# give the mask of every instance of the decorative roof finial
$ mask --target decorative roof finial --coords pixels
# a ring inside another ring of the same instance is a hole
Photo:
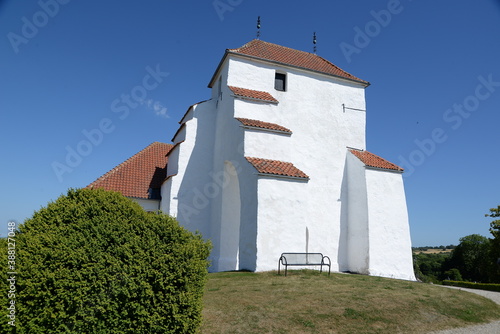
[[[317,51],[317,45],[316,47],[317,41],[316,36],[316,32],[314,32],[313,37],[313,51],[315,55]]]
[[[260,33],[261,23],[260,16],[258,16],[257,25],[257,39],[260,39]]]

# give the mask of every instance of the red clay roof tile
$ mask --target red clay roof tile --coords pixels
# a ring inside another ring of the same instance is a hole
[[[231,91],[237,96],[239,96],[254,99],[265,101],[267,102],[278,103],[278,99],[277,101],[270,93],[262,91],[248,89],[237,87],[232,86],[228,86]]]
[[[87,186],[86,188],[102,188],[119,192],[128,197],[141,198],[155,198],[166,176],[166,166],[168,161],[167,154],[174,145],[157,142],[154,142],[147,147],[124,162],[114,168]],[[154,190],[152,195],[150,189]]]
[[[285,162],[274,160],[265,159],[250,157],[245,157],[257,170],[260,173],[265,174],[287,176],[291,177],[304,178],[309,178],[306,174],[297,168],[290,162]]]
[[[255,120],[244,118],[235,118],[239,121],[245,126],[254,127],[279,131],[290,133],[292,133],[292,131],[285,127],[272,123],[265,122],[257,120]]]
[[[297,50],[275,44],[255,39],[239,48],[226,50],[230,53],[238,54],[275,62],[296,67],[314,71],[347,79],[359,82],[365,85],[369,85],[369,82],[363,80],[341,69],[329,61],[315,54]]]
[[[366,151],[352,150],[348,150],[367,166],[369,167],[385,169],[394,170],[402,172],[404,171],[404,169],[370,152]]]

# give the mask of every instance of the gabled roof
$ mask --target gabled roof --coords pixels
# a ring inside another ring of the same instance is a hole
[[[252,127],[267,129],[275,131],[285,132],[290,134],[293,132],[292,131],[285,127],[281,126],[277,124],[250,119],[244,118],[235,118],[239,121],[245,126]]]
[[[247,161],[251,163],[258,172],[264,174],[284,176],[291,177],[308,179],[309,177],[303,172],[294,166],[293,163],[274,160],[265,159],[250,157],[245,157]]]
[[[403,173],[404,169],[378,156],[374,154],[367,151],[353,150],[348,150],[368,167],[384,169],[398,171]]]
[[[228,54],[233,54],[266,61],[302,69],[308,70],[357,82],[362,84],[368,87],[369,83],[341,69],[329,61],[315,54],[297,50],[275,44],[255,39],[240,47],[235,49],[227,49],[226,52],[208,86],[212,87],[218,72]]]
[[[87,186],[86,188],[102,188],[106,190],[110,190],[117,191],[128,197],[141,198],[147,199],[151,198],[155,199],[159,198],[159,191],[163,182],[166,178],[167,154],[174,145],[157,142],[154,142],[141,151],[108,172]]]
[[[277,101],[271,94],[267,92],[249,89],[241,88],[240,87],[228,86],[228,87],[236,96],[253,99],[255,100],[259,100],[267,102],[278,103],[278,99]]]

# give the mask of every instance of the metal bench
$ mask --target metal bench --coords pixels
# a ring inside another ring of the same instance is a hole
[[[278,264],[278,274],[280,274],[280,268],[282,264],[285,268],[285,277],[287,274],[287,270],[288,266],[320,266],[320,274],[322,271],[322,267],[327,265],[329,269],[328,274],[330,275],[331,266],[331,262],[329,256],[325,256],[321,253],[282,253],[279,259]],[[326,258],[329,261],[326,264]]]

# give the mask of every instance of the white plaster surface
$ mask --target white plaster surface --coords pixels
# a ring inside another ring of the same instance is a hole
[[[367,191],[368,202],[369,244],[369,274],[409,280],[415,280],[413,265],[408,217],[402,175],[398,173],[371,169],[366,169]]]
[[[147,199],[137,198],[131,198],[132,200],[136,202],[146,211],[151,212],[155,212],[159,210],[160,208],[160,200]]]
[[[332,259],[332,270],[347,270],[382,276],[413,279],[408,222],[404,192],[401,175],[383,171],[368,170],[346,147],[365,149],[365,130],[366,122],[364,86],[334,77],[230,55],[220,69],[220,74],[212,88],[212,99],[192,107],[183,119],[186,127],[176,136],[175,141],[184,140],[169,158],[168,175],[177,174],[163,184],[161,208],[173,215],[190,230],[197,230],[213,243],[211,271],[247,269],[257,271],[275,270],[281,252],[321,252]],[[245,160],[246,156],[290,162],[310,177],[302,180],[258,175],[257,170]],[[243,128],[235,116],[273,123],[289,128],[293,133],[288,135]],[[227,85],[268,92],[278,100],[278,104],[246,100],[234,96]],[[287,75],[287,90],[283,92],[274,90],[274,78],[276,70]],[[344,109],[342,105],[360,110]]]
[[[369,251],[368,218],[367,193],[367,187],[365,177],[365,169],[364,165],[358,158],[351,154],[347,154],[346,190],[346,194],[341,199],[345,201],[346,219],[346,229],[347,239],[346,243],[347,249],[347,262],[346,267],[348,271],[364,274],[369,274]]]

